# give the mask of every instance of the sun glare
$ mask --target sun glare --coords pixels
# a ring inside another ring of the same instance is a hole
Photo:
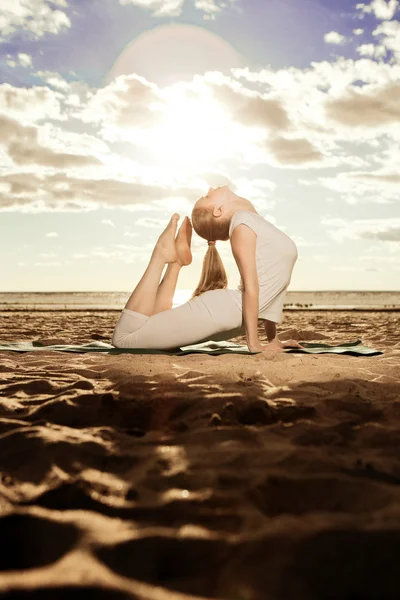
[[[232,157],[234,138],[238,139],[238,131],[235,135],[235,126],[232,122],[228,128],[228,117],[218,102],[211,97],[190,98],[180,93],[171,92],[168,105],[164,112],[163,121],[158,123],[156,128],[133,132],[132,142],[145,146],[153,156],[155,161],[175,167],[184,166],[189,168],[191,164],[197,168],[205,168],[212,163],[215,167],[215,161]],[[232,132],[227,137],[227,131]]]

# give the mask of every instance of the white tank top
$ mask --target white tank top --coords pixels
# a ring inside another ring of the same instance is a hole
[[[232,215],[229,231],[230,238],[235,227],[241,224],[245,224],[256,233],[256,265],[259,282],[259,319],[267,319],[279,323],[281,319],[286,290],[289,285],[293,269],[298,256],[297,246],[292,239],[260,215],[247,210],[239,210]],[[234,297],[236,303],[242,305],[241,293],[243,292],[243,283],[241,278],[240,283],[237,289],[241,292],[240,296],[236,293]]]

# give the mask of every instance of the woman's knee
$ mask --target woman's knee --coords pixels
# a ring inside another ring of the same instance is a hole
[[[123,348],[124,346],[123,337],[122,332],[118,329],[118,323],[114,330],[112,337],[112,345],[116,348]]]

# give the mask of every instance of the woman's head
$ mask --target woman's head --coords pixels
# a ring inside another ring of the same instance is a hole
[[[232,214],[232,199],[234,195],[227,186],[221,186],[217,188],[211,187],[206,195],[202,197],[196,202],[192,212],[192,224],[194,229],[198,235],[209,242],[214,242],[217,240],[229,240],[229,227]],[[215,243],[207,244],[207,251],[203,261],[202,271],[199,283],[191,298],[210,290],[219,289],[225,289],[228,284],[227,276],[221,259],[217,249]]]
[[[233,194],[233,193],[227,185],[214,188],[210,187],[207,194],[203,196],[196,202],[192,211],[192,219],[193,228],[199,236],[206,240],[229,240],[229,227],[230,223]]]

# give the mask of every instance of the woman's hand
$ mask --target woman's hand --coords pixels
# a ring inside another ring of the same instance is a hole
[[[261,345],[262,344],[254,345],[248,345],[249,351],[252,352],[266,353],[281,352],[283,351],[283,347],[277,344],[273,341],[267,344]]]
[[[284,341],[285,342],[280,341],[277,337],[270,343],[275,343],[280,347],[283,349],[286,348],[290,348],[294,347],[295,348],[304,348],[303,344],[302,346],[298,341],[292,339]]]
[[[267,344],[261,345],[262,344],[252,345],[248,346],[250,352],[261,352],[265,353],[278,352],[282,352],[286,348],[293,348],[291,347],[300,348],[305,348],[300,343],[295,340],[289,340],[282,342],[277,338],[273,338],[275,339]]]

